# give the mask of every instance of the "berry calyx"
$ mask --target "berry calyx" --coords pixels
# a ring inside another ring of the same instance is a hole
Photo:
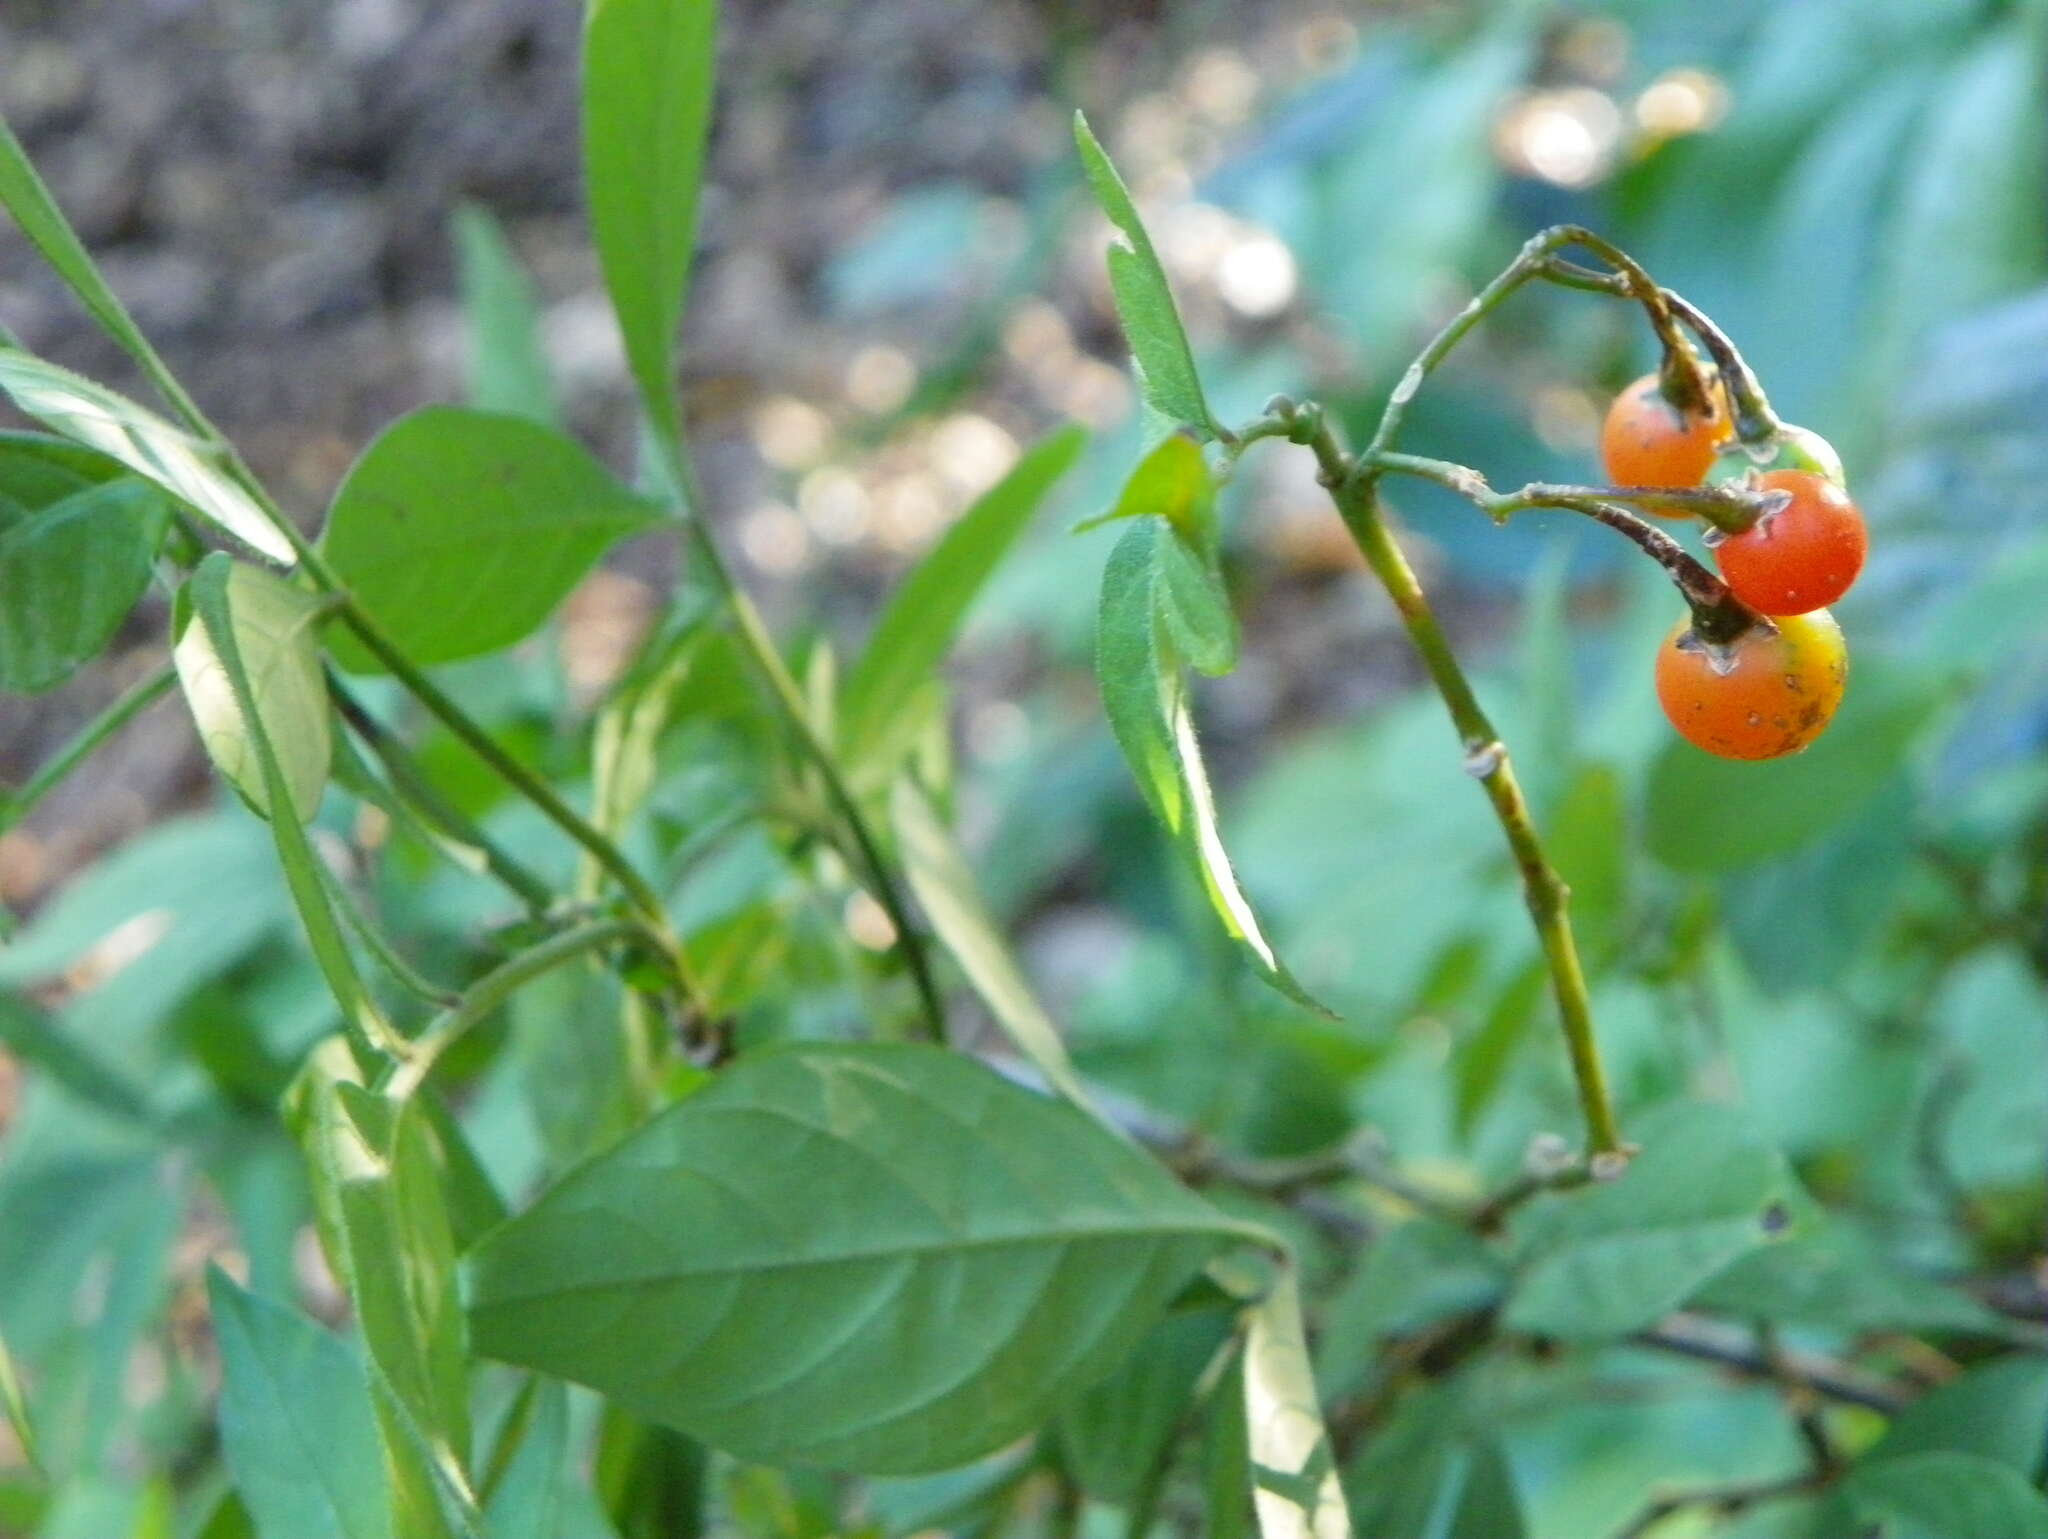
[[[1654,675],[1659,701],[1675,729],[1693,745],[1720,757],[1753,762],[1801,752],[1822,733],[1838,708],[1846,688],[1847,652],[1840,628],[1825,609],[1756,626],[1724,646],[1704,642],[1694,633],[1690,617],[1681,620],[1659,649]]]
[[[1602,428],[1601,451],[1608,478],[1615,485],[1645,487],[1689,487],[1699,485],[1715,461],[1717,450],[1729,431],[1726,414],[1715,401],[1706,413],[1685,413],[1664,394],[1657,374],[1652,373],[1635,380],[1614,399]]]
[[[1819,474],[1798,470],[1773,470],[1755,478],[1754,489],[1766,493],[1782,493],[1788,499],[1782,508],[1764,515],[1748,529],[1728,536],[1713,550],[1723,576],[1738,599],[1761,613],[1774,616],[1802,615],[1827,607],[1846,594],[1860,573],[1867,554],[1868,533],[1862,514],[1841,486]]]

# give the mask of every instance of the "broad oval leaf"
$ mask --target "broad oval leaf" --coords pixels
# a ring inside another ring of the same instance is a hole
[[[1085,431],[1071,427],[1053,434],[1030,449],[1009,472],[960,517],[898,589],[846,681],[840,704],[840,738],[850,761],[896,758],[906,740],[897,725],[907,718],[913,731],[924,715],[904,708],[942,663],[973,600],[1054,485],[1072,466],[1086,442]]]
[[[1575,1340],[1620,1336],[1644,1327],[1681,1303],[1710,1278],[1784,1229],[1791,1182],[1781,1155],[1760,1141],[1739,1116],[1725,1107],[1677,1102],[1643,1132],[1643,1151],[1617,1181],[1543,1197],[1524,1210],[1516,1226],[1521,1270],[1506,1307],[1504,1321],[1511,1329]]]
[[[1186,334],[1166,275],[1125,183],[1083,117],[1077,112],[1074,126],[1078,151],[1096,200],[1123,238],[1110,246],[1107,259],[1112,290],[1145,401],[1169,423],[1209,438],[1220,436],[1205,399]]]
[[[309,822],[319,807],[332,759],[331,712],[315,631],[323,608],[316,598],[263,569],[237,562],[230,565],[224,579],[224,612],[260,729],[269,740],[298,821]],[[180,595],[173,655],[179,679],[209,758],[256,812],[269,818],[273,804],[260,751],[213,624],[191,597],[197,574]]]
[[[1233,870],[1218,827],[1214,800],[1197,741],[1182,665],[1186,649],[1196,645],[1207,663],[1222,665],[1228,649],[1219,626],[1228,619],[1228,608],[1216,594],[1211,605],[1189,597],[1207,592],[1206,569],[1162,517],[1140,519],[1116,544],[1105,567],[1098,631],[1097,669],[1109,723],[1146,799],[1204,885],[1213,909],[1265,981],[1304,1007],[1328,1014],[1296,981],[1277,956]]]
[[[64,441],[25,434],[0,434],[0,690],[31,694],[52,687],[104,647],[148,585],[155,555],[170,516],[170,501],[158,486],[127,474],[116,461]]]
[[[1231,1338],[1231,1320],[1226,1314],[1214,1311],[1197,1313],[1175,1312],[1160,1321],[1116,1371],[1080,1397],[1062,1415],[1056,1427],[1065,1467],[1084,1491],[1099,1501],[1129,1507],[1161,1473],[1162,1463],[1172,1457],[1178,1432],[1189,1415],[1199,1385]]]
[[[583,121],[585,174],[594,241],[636,383],[655,431],[672,440],[677,431],[671,368],[694,242],[704,146],[713,100],[717,0],[590,0],[584,39]]]
[[[341,1340],[297,1312],[250,1294],[216,1271],[209,1276],[211,1317],[222,1360],[220,1431],[225,1456],[257,1530],[266,1539],[383,1539],[388,1533],[385,1474],[363,1365]]]
[[[472,1338],[482,1353],[576,1381],[743,1458],[895,1474],[949,1468],[990,1452],[1044,1421],[1067,1395],[1095,1381],[1132,1349],[1179,1287],[1244,1229],[1180,1186],[1151,1160],[1072,1107],[1019,1089],[977,1062],[927,1046],[804,1044],[746,1059],[564,1179],[528,1212],[484,1239],[473,1254]]]
[[[1839,1487],[1824,1533],[1876,1534],[1883,1539],[2048,1539],[2048,1500],[2013,1468],[1975,1454],[1930,1452],[1876,1460],[1853,1469]]]
[[[662,506],[624,487],[580,445],[543,425],[517,416],[436,405],[401,418],[371,444],[338,490],[322,541],[322,551],[355,600],[397,646],[418,663],[450,662],[506,647],[538,628],[610,544],[659,520]],[[354,672],[380,672],[383,666],[353,637],[338,631],[330,638],[337,661]]]
[[[213,451],[159,416],[84,377],[14,348],[0,346],[0,386],[22,410],[66,437],[98,450],[161,486],[222,529],[260,553],[287,565],[296,560],[292,545],[249,494],[228,474]]]

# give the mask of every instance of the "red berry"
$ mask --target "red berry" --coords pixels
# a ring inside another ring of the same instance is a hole
[[[1652,373],[1635,380],[1613,402],[1603,425],[1601,447],[1608,478],[1615,486],[1688,487],[1699,485],[1713,464],[1718,446],[1727,435],[1726,416],[1715,406],[1705,413],[1685,414],[1663,394],[1657,374]]]
[[[1760,761],[1803,751],[1824,730],[1843,698],[1847,673],[1846,647],[1840,629],[1825,610],[1757,626],[1725,647],[1712,647],[1695,636],[1689,618],[1679,622],[1658,652],[1655,673],[1657,695],[1672,725],[1693,745],[1723,758]]]
[[[1790,499],[1784,507],[1763,517],[1748,530],[1729,536],[1715,548],[1716,558],[1728,586],[1741,601],[1764,614],[1776,616],[1805,614],[1832,604],[1848,591],[1861,571],[1867,552],[1867,529],[1861,513],[1839,485],[1816,473],[1790,470],[1765,472],[1755,483],[1760,491],[1786,493]]]

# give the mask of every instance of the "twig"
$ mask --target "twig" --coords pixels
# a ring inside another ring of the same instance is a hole
[[[1909,1398],[1883,1380],[1835,1360],[1810,1353],[1786,1351],[1777,1367],[1737,1328],[1726,1327],[1697,1316],[1678,1314],[1629,1338],[1638,1345],[1717,1364],[1754,1379],[1783,1383],[1785,1374],[1820,1396],[1892,1416],[1901,1410]]]
[[[1656,1497],[1617,1535],[1615,1539],[1643,1539],[1664,1520],[1689,1507],[1704,1506],[1723,1517],[1735,1516],[1756,1505],[1810,1492],[1820,1488],[1824,1481],[1814,1473],[1809,1472],[1770,1481],[1703,1487]]]
[[[170,689],[177,675],[167,663],[112,702],[21,787],[13,792],[0,791],[0,832],[17,824],[28,812],[108,739]]]

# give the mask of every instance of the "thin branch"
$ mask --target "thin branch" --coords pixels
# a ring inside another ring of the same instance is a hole
[[[17,791],[0,793],[0,832],[15,825],[107,740],[170,689],[177,679],[174,668],[168,662],[119,697],[83,728]]]
[[[1783,1383],[1785,1374],[1820,1396],[1893,1416],[1902,1409],[1910,1398],[1882,1379],[1818,1354],[1786,1351],[1777,1366],[1747,1338],[1747,1333],[1694,1315],[1678,1314],[1629,1338],[1638,1345],[1712,1363],[1757,1380]]]
[[[1720,1517],[1734,1517],[1754,1506],[1819,1490],[1823,1482],[1812,1472],[1770,1481],[1702,1487],[1656,1497],[1617,1535],[1615,1539],[1645,1539],[1660,1523],[1689,1507],[1707,1507]]]

